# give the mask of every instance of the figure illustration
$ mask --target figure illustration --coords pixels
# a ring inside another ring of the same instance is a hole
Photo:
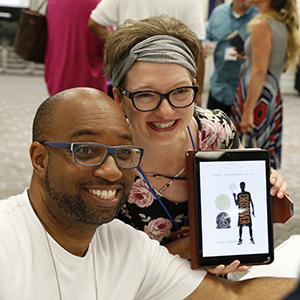
[[[251,195],[249,192],[245,191],[245,186],[246,186],[245,182],[240,182],[240,184],[241,192],[237,194],[233,193],[234,200],[239,209],[239,216],[238,220],[239,232],[239,238],[238,245],[242,244],[242,234],[243,226],[248,226],[249,228],[250,240],[253,245],[254,243],[252,226],[251,211],[250,204],[252,207],[252,215],[255,217],[253,201],[252,200]]]

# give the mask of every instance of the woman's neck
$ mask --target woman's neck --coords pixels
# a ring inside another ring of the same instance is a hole
[[[264,2],[265,3],[258,4],[257,6],[257,10],[258,10],[260,14],[264,14],[270,11],[270,8],[268,4]]]
[[[193,149],[192,142],[187,129],[182,132],[180,138],[176,139],[174,143],[164,144],[157,144],[149,142],[144,142],[134,139],[134,143],[144,148],[144,154],[143,159],[141,165],[142,169],[147,172],[154,172],[166,175],[174,175],[180,169],[184,166],[185,162],[185,152]]]

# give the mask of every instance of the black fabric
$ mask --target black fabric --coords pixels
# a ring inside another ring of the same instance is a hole
[[[285,298],[283,299],[286,300],[299,300],[300,298],[300,280],[297,287],[290,295],[289,295]]]
[[[300,95],[300,65],[298,65],[296,69],[295,80],[294,87],[298,92]]]
[[[211,92],[210,91],[207,103],[207,108],[210,109],[219,109],[226,113],[228,117],[231,117],[232,113],[231,110],[231,106],[228,106],[221,103],[216,100],[211,94]]]

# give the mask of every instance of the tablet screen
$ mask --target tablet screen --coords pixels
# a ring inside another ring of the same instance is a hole
[[[198,191],[197,195],[199,245],[200,255],[203,259],[210,258],[212,263],[215,257],[231,257],[246,259],[243,261],[251,263],[261,259],[261,255],[266,255],[267,259],[273,245],[270,246],[272,234],[269,205],[268,165],[264,159],[239,160],[231,160],[230,156],[234,156],[236,154],[230,154],[228,159],[207,161],[196,160],[199,176],[196,176]],[[215,263],[221,262],[222,258]]]

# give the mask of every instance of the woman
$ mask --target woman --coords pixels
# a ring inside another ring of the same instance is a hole
[[[298,17],[297,13],[296,0],[248,0],[256,6],[260,13],[250,24],[251,35],[247,40],[245,44],[245,50],[248,58],[245,63],[241,72],[239,85],[236,98],[232,110],[234,123],[239,130],[241,139],[245,147],[251,147],[256,146],[268,150],[271,158],[271,165],[275,168],[280,168],[281,160],[282,116],[282,102],[279,84],[281,75],[288,65],[298,60],[299,46]]]
[[[45,79],[49,95],[53,95],[66,89],[83,86],[95,88],[107,92],[107,79],[103,72],[103,56],[104,42],[98,39],[94,33],[90,31],[87,25],[91,13],[100,1],[98,0],[47,0],[47,27],[48,33],[47,44],[47,48],[45,60]]]
[[[141,146],[145,149],[143,160],[127,203],[120,215],[121,219],[138,229],[143,230],[152,238],[157,239],[168,248],[170,252],[179,254],[183,257],[190,258],[188,234],[186,170],[186,151],[193,149],[207,150],[214,149],[239,148],[240,144],[234,127],[228,117],[220,111],[212,111],[201,108],[194,105],[197,89],[195,82],[197,59],[199,55],[199,41],[196,35],[192,32],[182,23],[174,18],[164,17],[154,17],[136,22],[129,22],[118,28],[108,39],[105,54],[105,67],[107,74],[112,78],[114,98],[122,105],[132,129],[134,144]],[[273,173],[272,180],[273,185],[272,193],[282,197],[285,190],[285,185],[278,174]],[[236,261],[227,267],[221,266],[215,270],[216,273],[233,271],[238,267],[240,262]],[[245,270],[242,266],[239,270]]]

